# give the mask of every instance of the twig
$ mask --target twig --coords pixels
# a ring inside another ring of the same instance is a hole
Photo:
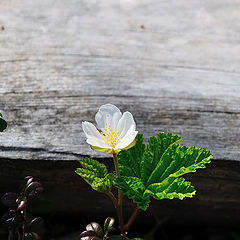
[[[123,232],[127,232],[132,224],[136,218],[138,214],[140,211],[140,210],[137,206],[134,211],[128,221],[124,226],[123,230],[125,231]]]

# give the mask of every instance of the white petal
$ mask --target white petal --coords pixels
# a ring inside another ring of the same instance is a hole
[[[122,114],[121,112],[116,112],[118,113],[114,113],[113,117],[112,115],[112,120],[110,125],[113,132],[114,131],[115,131],[119,122],[120,118],[121,120]]]
[[[135,138],[138,133],[138,131],[135,131],[135,127],[133,124],[129,129],[127,133],[126,134],[115,147],[114,149],[121,149],[125,148],[133,142]]]
[[[88,122],[84,121],[86,122],[82,122],[82,128],[87,138],[93,138],[102,139],[102,137],[98,130],[96,128],[92,123]]]
[[[117,126],[117,130],[118,130],[120,134],[120,138],[123,138],[126,134],[132,125],[135,131],[136,127],[136,125],[132,115],[130,112],[124,112],[124,113],[119,121]]]
[[[93,146],[105,149],[107,149],[112,148],[110,147],[106,144],[105,143],[102,139],[92,138],[88,138],[87,141],[87,143]]]
[[[113,131],[115,130],[120,119],[122,115],[121,111],[114,105],[110,104],[105,104],[107,105],[102,105],[99,109],[95,117],[95,120],[97,124],[97,127],[102,130],[105,128],[106,128],[106,123],[110,126]]]

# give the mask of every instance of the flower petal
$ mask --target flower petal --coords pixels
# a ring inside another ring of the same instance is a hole
[[[111,150],[111,149],[106,148],[102,148],[95,146],[91,145],[91,148],[96,151],[105,152],[107,152]]]
[[[107,123],[109,127],[110,126],[113,131],[115,130],[122,115],[121,111],[114,105],[110,104],[105,104],[100,107],[95,117],[95,120],[99,129],[104,130],[105,127],[106,129],[106,125]]]
[[[132,115],[130,112],[124,112],[124,113],[119,121],[117,126],[117,130],[118,130],[120,134],[120,138],[123,138],[127,133],[131,126],[133,126],[133,130],[132,130],[133,132],[136,128],[136,125]]]
[[[88,122],[84,121],[86,122],[82,122],[82,128],[87,138],[91,138],[102,139],[102,137],[98,130],[96,128],[92,123]]]
[[[135,138],[138,133],[138,131],[135,131],[135,125],[131,125],[131,126],[125,135],[115,147],[114,149],[123,149],[127,147],[133,142]]]
[[[103,148],[103,149],[107,149],[112,148],[106,144],[105,143],[102,139],[94,138],[87,138],[87,143],[94,147]]]

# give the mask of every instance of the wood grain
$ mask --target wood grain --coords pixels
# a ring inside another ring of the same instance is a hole
[[[134,116],[139,132],[144,133],[146,138],[161,131],[179,134],[185,139],[183,143],[189,146],[205,147],[212,152],[215,160],[209,170],[203,170],[192,177],[199,189],[199,196],[191,202],[194,210],[199,205],[200,218],[195,218],[195,222],[204,223],[206,216],[216,220],[216,224],[226,224],[226,219],[233,219],[227,223],[239,223],[239,216],[234,216],[235,208],[239,209],[240,193],[239,189],[240,131],[240,49],[239,40],[240,18],[239,12],[240,4],[239,0],[230,0],[227,5],[225,0],[204,1],[189,0],[170,1],[148,0],[139,1],[135,0],[106,1],[82,0],[57,1],[49,0],[17,0],[9,2],[5,0],[0,2],[0,45],[0,108],[9,124],[8,130],[1,135],[1,180],[16,176],[16,180],[12,180],[2,188],[13,187],[16,181],[28,173],[44,177],[47,189],[51,187],[50,180],[60,182],[64,188],[73,191],[73,202],[84,201],[77,194],[75,184],[89,194],[90,190],[81,179],[74,175],[75,160],[87,155],[108,161],[109,156],[92,151],[86,143],[81,127],[81,122],[85,120],[93,122],[94,116],[101,104],[108,103],[116,104],[122,111],[130,111]],[[177,204],[173,201],[167,208],[180,223],[181,221]],[[69,179],[62,180],[62,167],[69,163],[68,173]],[[49,197],[53,202],[57,196],[62,196],[59,189]],[[78,205],[73,207],[74,211],[84,211],[83,207]],[[65,209],[71,205],[68,201],[59,208]],[[160,202],[155,204],[161,213],[163,208]],[[181,203],[184,209],[188,207],[188,201]],[[216,210],[218,217],[213,217]],[[94,209],[100,213],[101,209]]]

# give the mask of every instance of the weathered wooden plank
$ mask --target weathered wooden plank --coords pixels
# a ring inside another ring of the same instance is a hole
[[[73,159],[85,154],[97,156],[85,144],[80,125],[82,120],[91,120],[100,105],[107,102],[115,103],[124,110],[132,110],[138,124],[138,128],[148,136],[158,131],[171,131],[183,135],[187,144],[205,146],[211,150],[217,159],[239,159],[239,98],[239,46],[235,32],[240,21],[235,9],[239,5],[239,1],[233,1],[223,10],[223,1],[204,2],[194,1],[184,1],[169,4],[159,1],[146,1],[140,4],[134,1],[114,3],[107,1],[102,2],[88,1],[70,2],[66,9],[64,1],[38,1],[34,4],[30,1],[25,0],[24,4],[15,0],[10,6],[1,7],[0,22],[6,29],[1,32],[0,61],[1,82],[0,91],[1,103],[0,108],[4,110],[10,123],[10,128],[2,138],[4,148],[3,157],[29,159],[33,158],[42,159]],[[144,24],[144,29],[140,28],[140,24]]]
[[[66,89],[62,89],[62,85],[58,80],[48,83],[49,90],[38,91],[37,81],[32,81],[36,86],[31,88],[30,92],[24,92],[16,87],[22,82],[15,80],[10,86],[16,89],[15,93],[7,92],[0,95],[1,107],[6,113],[9,124],[9,129],[2,137],[3,146],[5,146],[3,153],[4,157],[28,159],[34,158],[41,159],[53,158],[60,159],[75,159],[82,155],[89,155],[98,156],[87,145],[81,129],[81,121],[85,120],[94,121],[94,116],[100,104],[111,102],[116,104],[123,110],[129,110],[134,114],[139,130],[144,133],[147,137],[160,131],[170,131],[182,135],[185,139],[185,143],[190,145],[205,146],[212,151],[216,159],[225,159],[236,160],[240,159],[239,145],[240,121],[239,96],[223,96],[225,92],[237,87],[237,78],[224,84],[224,81],[215,83],[209,82],[208,74],[203,74],[202,79],[203,87],[199,86],[197,81],[190,80],[191,69],[185,76],[184,87],[174,81],[156,79],[150,82],[146,78],[142,84],[130,83],[125,80],[123,85],[118,84],[116,89],[109,80],[103,80],[98,87],[98,79],[90,81],[89,90],[83,87],[88,83],[69,81]],[[179,76],[179,72],[174,74],[169,70],[162,70],[171,74]],[[46,82],[42,81],[43,87]]]
[[[123,111],[131,111],[136,119],[138,131],[145,133],[146,138],[160,131],[173,132],[182,136],[185,144],[208,148],[213,153],[215,161],[209,168],[189,177],[200,193],[196,198],[181,202],[181,209],[179,201],[171,201],[154,202],[154,207],[159,214],[172,216],[174,222],[181,223],[183,218],[185,224],[206,224],[214,221],[216,225],[237,226],[240,195],[239,187],[240,133],[240,70],[240,53],[239,37],[240,17],[239,12],[240,2],[236,0],[229,0],[227,6],[225,0],[204,1],[188,0],[170,1],[146,0],[140,2],[133,0],[112,1],[108,0],[100,1],[89,0],[75,1],[32,0],[14,1],[1,0],[0,5],[0,42],[0,110],[4,112],[9,123],[9,128],[1,137],[1,148],[0,179],[2,192],[11,190],[22,177],[31,174],[39,178],[46,188],[46,197],[43,206],[48,206],[47,211],[53,210],[86,215],[86,204],[94,205],[95,201],[100,201],[100,205],[91,209],[94,214],[101,213],[112,214],[114,210],[104,197],[90,191],[86,184],[74,173],[77,163],[73,161],[88,154],[110,164],[106,156],[93,151],[87,146],[81,127],[81,121],[92,121],[99,106],[109,102],[115,104]],[[133,206],[128,202],[125,207],[128,213]],[[65,192],[72,193],[71,200]],[[56,181],[61,188],[56,187]]]

